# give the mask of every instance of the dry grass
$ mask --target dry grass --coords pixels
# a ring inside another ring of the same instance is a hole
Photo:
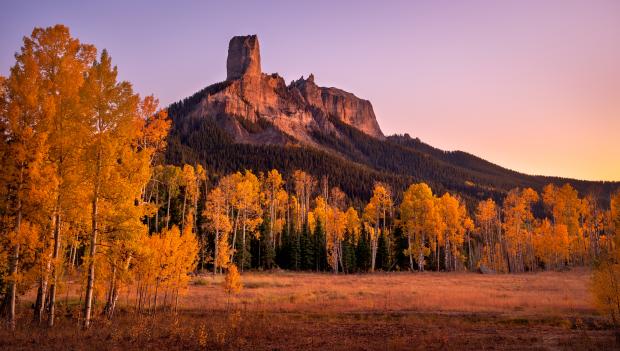
[[[243,275],[244,291],[235,299],[247,309],[272,312],[393,312],[490,313],[514,316],[564,316],[594,314],[588,289],[589,272],[584,269],[563,273],[549,272],[533,274],[507,275],[482,275],[466,273],[383,273],[359,275],[335,276],[331,274],[295,273],[251,273]],[[225,304],[227,298],[220,286],[222,277],[205,276],[196,279],[202,284],[192,286],[187,296],[183,298],[183,305],[190,309],[200,308],[217,309]]]
[[[23,316],[20,329],[12,335],[5,329],[0,330],[0,349],[171,349],[294,350],[298,349],[337,350],[482,349],[607,349],[615,347],[612,331],[592,308],[588,289],[589,271],[576,270],[571,272],[512,275],[483,275],[460,273],[400,273],[336,276],[324,274],[280,272],[268,273],[247,273],[243,275],[244,290],[228,302],[228,297],[221,286],[222,278],[205,275],[196,277],[181,302],[181,311],[176,315],[160,312],[155,316],[137,316],[130,308],[122,307],[113,323],[99,319],[89,331],[83,332],[76,328],[76,310],[65,310],[57,328],[50,330],[29,324],[29,316]],[[76,287],[70,287],[67,296],[70,301],[80,293]],[[132,296],[123,296],[120,302],[131,301]]]

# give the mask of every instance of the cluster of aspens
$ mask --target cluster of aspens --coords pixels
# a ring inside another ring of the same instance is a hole
[[[395,204],[389,186],[379,183],[375,184],[370,202],[357,208],[347,205],[346,195],[336,187],[329,189],[326,177],[320,182],[308,173],[298,170],[286,182],[276,169],[265,174],[254,175],[251,171],[239,172],[223,177],[208,194],[204,211],[205,235],[212,235],[212,239],[201,240],[206,255],[215,272],[233,262],[242,269],[275,267],[305,270],[331,270],[335,273],[383,270],[476,270],[482,266],[483,270],[514,273],[590,265],[604,252],[611,249],[613,229],[611,225],[612,210],[602,210],[592,197],[579,197],[577,191],[567,184],[560,187],[548,184],[540,195],[533,189],[512,189],[499,207],[492,199],[478,202],[472,217],[460,197],[447,193],[437,197],[425,183],[413,184],[403,194],[399,204]],[[536,207],[543,208],[538,219],[534,214]],[[620,201],[618,194],[611,201]]]
[[[105,49],[98,57],[96,48],[71,37],[66,27],[59,25],[45,29],[37,28],[26,38],[8,77],[0,77],[0,245],[0,293],[2,297],[2,311],[11,327],[15,327],[19,296],[35,287],[37,292],[33,319],[53,327],[59,304],[59,290],[64,289],[66,278],[71,272],[81,272],[80,321],[87,328],[95,314],[113,315],[120,291],[131,282],[136,288],[136,305],[139,310],[155,309],[163,289],[164,304],[172,308],[188,279],[188,272],[194,270],[198,248],[193,226],[195,213],[188,210],[182,227],[169,226],[150,234],[143,220],[157,210],[149,201],[146,186],[151,181],[153,165],[159,161],[170,125],[166,112],[157,109],[157,100],[152,97],[140,98],[128,82],[117,80],[117,71]]]
[[[460,197],[447,193],[437,197],[425,183],[413,184],[396,201],[388,185],[376,183],[369,203],[353,206],[342,191],[300,169],[286,178],[276,170],[265,173],[239,172],[219,177],[198,166],[163,165],[162,155],[170,125],[166,112],[158,109],[154,97],[140,98],[127,82],[118,82],[116,70],[105,50],[97,60],[96,49],[71,37],[66,27],[57,26],[45,29],[35,29],[16,56],[16,62],[7,78],[0,78],[0,282],[2,306],[11,327],[15,327],[18,296],[34,288],[38,290],[33,319],[54,325],[59,290],[65,289],[68,275],[80,273],[81,324],[88,328],[94,315],[112,317],[121,292],[133,297],[136,311],[148,313],[163,307],[175,310],[192,273],[197,267],[212,269],[213,273],[258,268],[279,268],[350,273],[380,270],[443,270],[447,271],[485,269],[500,272],[520,272],[588,265],[603,257],[611,257],[599,272],[602,305],[611,306],[618,297],[618,284],[608,284],[620,278],[615,250],[620,224],[620,193],[612,196],[610,209],[601,209],[591,197],[580,197],[570,185],[545,187],[541,195],[531,189],[513,189],[499,206],[491,199],[480,202],[471,215]],[[229,282],[229,290],[238,290],[238,282]]]

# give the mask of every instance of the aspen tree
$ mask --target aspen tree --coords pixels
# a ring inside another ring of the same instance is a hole
[[[220,187],[215,187],[209,194],[207,200],[206,207],[203,214],[207,221],[207,228],[215,233],[214,242],[213,272],[215,275],[218,271],[218,268],[225,268],[229,259],[228,240],[228,236],[232,228],[228,215],[226,205],[226,198]]]
[[[273,251],[276,251],[277,236],[279,236],[283,228],[283,220],[279,215],[284,212],[287,199],[287,195],[283,188],[283,180],[282,175],[275,169],[268,172],[267,176],[264,180],[262,188],[263,188],[263,197],[266,204],[266,211],[268,220],[269,230],[268,244]]]
[[[533,241],[534,217],[531,210],[532,204],[538,200],[538,194],[530,187],[525,189],[514,189],[509,192],[504,202],[502,211],[504,216],[503,229],[506,242],[509,272],[522,272],[528,269],[533,269],[535,263]]]
[[[504,267],[505,263],[504,256],[500,239],[497,234],[500,228],[501,223],[499,222],[498,207],[493,199],[487,199],[478,203],[475,214],[477,229],[476,229],[481,238],[483,247],[482,258],[482,263],[495,271],[505,271]]]
[[[400,207],[400,224],[404,232],[407,236],[408,244],[408,248],[405,252],[409,258],[410,268],[413,272],[414,266],[414,260],[417,262],[418,270],[423,272],[424,268],[425,256],[429,255],[432,249],[429,244],[436,241],[443,225],[436,206],[436,201],[430,188],[424,183],[412,184],[405,192]]]
[[[438,203],[439,214],[443,223],[442,227],[443,231],[443,239],[445,247],[444,254],[444,266],[446,270],[458,270],[458,263],[463,263],[463,258],[462,251],[466,233],[470,231],[473,225],[465,207],[457,198],[446,192],[440,199]]]
[[[389,188],[380,183],[376,183],[373,190],[373,194],[369,202],[364,209],[364,220],[374,229],[370,231],[371,253],[371,271],[375,270],[376,259],[378,246],[378,240],[382,231],[382,233],[386,233],[386,223],[388,212],[392,205],[391,192]]]
[[[53,207],[53,190],[57,185],[54,169],[46,160],[49,154],[49,146],[47,142],[49,135],[48,125],[50,116],[54,113],[53,103],[42,84],[42,73],[36,56],[35,41],[26,37],[21,52],[16,55],[16,63],[11,69],[9,77],[0,79],[0,130],[2,134],[0,149],[2,171],[0,175],[0,220],[2,247],[6,251],[7,271],[8,276],[3,278],[8,284],[5,295],[9,327],[16,328],[16,304],[19,284],[24,275],[21,269],[29,251],[38,251],[41,257],[49,257],[49,230],[50,220]],[[43,238],[42,246],[34,248],[32,239],[33,234]],[[41,276],[44,280],[47,273],[43,272]],[[35,29],[33,36],[39,31]]]
[[[137,136],[135,124],[139,99],[133,92],[130,83],[117,81],[117,68],[112,66],[110,57],[104,49],[99,60],[95,62],[87,75],[81,91],[82,99],[86,104],[84,116],[90,127],[87,149],[84,155],[84,173],[90,187],[91,220],[90,241],[87,259],[87,279],[83,315],[85,328],[90,327],[95,279],[96,250],[99,236],[109,220],[128,209],[124,206],[120,206],[114,195],[120,195],[116,186],[122,184],[125,170],[123,162],[132,156],[134,142]]]
[[[620,189],[610,196],[610,208],[608,216],[608,234],[611,238],[610,245],[605,247],[601,258],[595,267],[592,276],[591,287],[594,297],[594,302],[598,309],[610,318],[616,330],[616,339],[620,340]]]
[[[235,203],[242,231],[242,244],[240,261],[241,273],[247,264],[249,259],[246,248],[246,234],[259,234],[255,231],[262,221],[262,210],[260,206],[260,184],[257,177],[250,171],[246,171],[243,176],[241,181],[236,184],[236,199]]]

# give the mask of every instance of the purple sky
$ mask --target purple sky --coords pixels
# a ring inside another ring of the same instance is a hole
[[[141,94],[155,94],[164,105],[190,95],[201,88],[225,78],[225,63],[228,40],[234,35],[259,34],[263,71],[282,75],[287,82],[313,72],[319,85],[340,87],[372,101],[379,123],[386,134],[407,132],[439,148],[464,150],[509,168],[529,173],[591,179],[620,180],[620,0],[490,1],[309,1],[303,2],[291,1],[99,1],[88,5],[83,1],[31,1],[19,0],[0,3],[0,74],[7,75],[24,35],[29,35],[33,27],[64,23],[81,40],[109,50],[123,79],[130,80]]]

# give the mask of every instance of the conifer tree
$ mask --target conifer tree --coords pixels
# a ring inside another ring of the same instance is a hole
[[[300,235],[299,245],[300,253],[300,269],[305,270],[312,270],[313,268],[314,256],[315,248],[313,240],[308,223],[304,223],[302,227],[302,231]]]
[[[327,264],[327,255],[325,241],[325,233],[321,219],[318,219],[317,218],[313,236],[314,260],[313,259],[314,266],[315,271],[325,271]]]
[[[357,266],[359,270],[364,271],[368,271],[371,266],[371,249],[369,243],[369,238],[368,240],[369,235],[365,227],[362,226],[358,242],[356,248],[356,254]]]

